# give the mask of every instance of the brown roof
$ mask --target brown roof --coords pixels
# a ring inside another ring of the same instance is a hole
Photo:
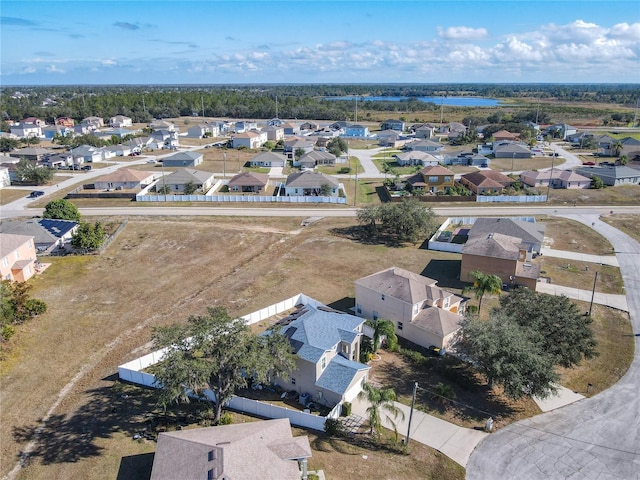
[[[105,176],[101,177],[96,181],[101,182],[140,182],[145,180],[154,174],[147,172],[137,170],[123,169],[118,170]]]
[[[477,186],[497,186],[496,183],[503,187],[509,186],[514,182],[511,178],[499,172],[488,170],[475,172],[462,175],[462,178]]]
[[[392,267],[357,280],[355,283],[385,295],[398,299],[407,303],[414,304],[418,303],[430,298],[429,296],[428,289],[436,285],[437,281],[427,277],[396,267]]]
[[[301,475],[296,460],[312,457],[307,437],[292,437],[289,419],[278,419],[213,427],[192,429],[163,433],[159,436],[150,480],[207,479],[209,470],[213,470],[213,478],[277,480],[299,480]]]
[[[454,172],[440,165],[434,166],[428,166],[423,168],[420,172],[424,175],[439,175],[437,176],[448,175],[453,176]]]
[[[265,174],[253,172],[244,172],[237,175],[230,179],[229,184],[231,186],[254,186],[258,185],[263,186],[267,185],[269,180],[269,175]]]

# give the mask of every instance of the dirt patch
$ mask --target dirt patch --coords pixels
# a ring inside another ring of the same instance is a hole
[[[595,278],[595,272],[599,272],[595,287],[595,291],[609,294],[624,294],[622,275],[619,268],[617,267],[544,256],[537,259],[541,265],[541,276],[550,278],[553,284],[586,290],[592,290]]]
[[[551,240],[548,246],[553,249],[569,251],[597,255],[614,255],[614,249],[607,239],[594,230],[579,222],[563,218],[543,216],[536,220],[546,226],[545,237]]]
[[[601,220],[624,232],[628,235],[636,239],[636,241],[640,242],[640,215],[624,215],[617,214],[611,215],[601,216]]]

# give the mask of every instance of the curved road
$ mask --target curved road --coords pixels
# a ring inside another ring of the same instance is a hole
[[[618,479],[623,480],[640,479],[640,244],[629,236],[599,220],[597,215],[575,215],[567,214],[567,218],[577,220],[593,228],[610,240],[615,249],[624,281],[635,342],[635,355],[631,366],[625,375],[611,388],[593,397],[550,412],[512,424],[494,433],[481,442],[471,456],[467,468],[467,479],[473,480],[584,479]]]

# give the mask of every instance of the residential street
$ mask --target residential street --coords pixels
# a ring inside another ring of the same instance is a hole
[[[549,479],[640,479],[640,244],[632,238],[603,222],[595,215],[576,215],[566,214],[565,217],[582,222],[607,237],[614,246],[624,280],[630,317],[635,338],[635,354],[633,362],[626,374],[611,388],[593,397],[508,426],[494,433],[481,442],[471,456],[467,468],[467,478],[471,480],[502,479],[508,480]]]

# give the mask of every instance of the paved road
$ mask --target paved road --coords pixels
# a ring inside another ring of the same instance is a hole
[[[634,334],[635,352],[633,363],[625,375],[611,388],[591,398],[508,426],[491,435],[481,442],[473,453],[467,466],[467,478],[471,480],[554,479],[640,479],[640,243],[598,219],[596,215],[567,215],[566,217],[590,226],[610,240],[615,249],[625,284],[630,318]]]

